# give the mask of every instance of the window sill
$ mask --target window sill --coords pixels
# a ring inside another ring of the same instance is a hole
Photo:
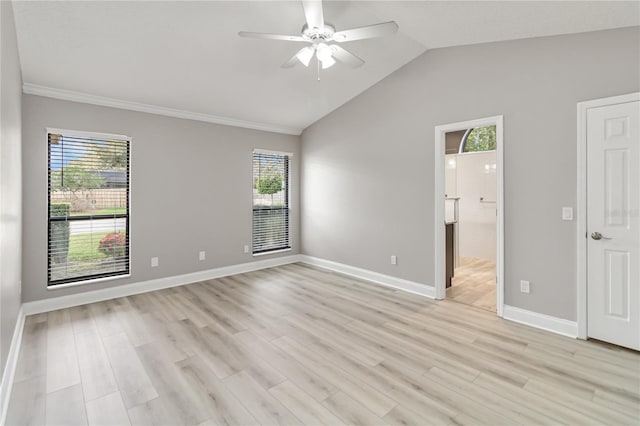
[[[81,281],[62,284],[47,286],[47,290],[51,290],[51,291],[64,288],[79,286],[99,283],[109,281],[127,278],[131,277],[130,272],[129,274],[113,276]]]
[[[292,251],[292,248],[285,248],[287,249],[281,249],[272,251],[257,253],[251,255],[254,257],[258,257],[268,255],[275,254]]]

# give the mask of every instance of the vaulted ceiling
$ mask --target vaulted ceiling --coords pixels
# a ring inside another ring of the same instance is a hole
[[[111,99],[193,113],[205,118],[226,118],[272,130],[297,133],[429,49],[504,40],[572,33],[640,25],[640,2],[578,1],[444,2],[422,1],[324,1],[324,19],[339,30],[393,20],[400,25],[399,33],[389,37],[351,42],[344,46],[367,62],[363,67],[351,69],[339,63],[322,73],[318,82],[315,67],[279,68],[302,46],[295,42],[239,38],[237,34],[241,30],[298,35],[304,22],[303,10],[299,1],[109,1],[97,2],[75,1],[17,1],[14,7],[23,80],[31,93],[42,93],[55,88],[60,95],[92,95],[95,100]]]

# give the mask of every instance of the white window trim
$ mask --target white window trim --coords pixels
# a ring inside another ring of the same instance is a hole
[[[284,151],[270,150],[258,148],[254,148],[252,151],[252,162],[253,160],[253,154],[281,155],[289,157],[289,169],[288,174],[289,180],[288,185],[288,198],[291,202],[292,191],[292,163],[293,153]],[[289,209],[289,243],[292,247],[257,253],[253,253],[253,225],[251,229],[251,239],[250,252],[253,257],[258,257],[292,251],[293,247],[291,240],[291,213],[293,210],[289,201],[288,211]],[[253,196],[251,196],[251,211],[253,214]],[[253,181],[251,187],[253,191]]]
[[[252,253],[253,258],[254,257],[257,257],[275,254],[292,251],[292,248],[283,248],[285,249],[280,249],[271,251],[256,253]]]
[[[66,283],[64,284],[59,284],[51,286],[47,286],[47,290],[52,291],[64,288],[86,285],[101,283],[101,282],[117,280],[129,278],[132,276],[130,272],[127,274],[119,275],[99,278]],[[131,272],[131,260],[129,268]]]
[[[132,138],[128,136],[107,133],[80,131],[64,129],[52,128],[46,128],[46,133],[57,134],[70,137],[84,138],[107,139],[107,140],[112,139],[123,140],[131,142]]]
[[[273,150],[268,150],[264,149],[254,148],[253,153],[265,154],[270,155],[282,155],[284,156],[293,157],[293,153]]]
[[[132,149],[133,151],[132,137],[128,136],[108,133],[95,132],[72,130],[48,127],[44,129],[46,134],[57,134],[70,137],[104,139],[113,139],[127,141],[129,144],[129,170],[130,174],[129,183],[129,190],[128,205],[130,210],[132,203],[132,191],[133,186],[131,177],[132,163]],[[70,287],[94,284],[107,281],[126,279],[132,277],[132,243],[131,234],[132,236],[131,216],[129,211],[129,273],[125,274],[79,281],[66,283],[65,284],[49,285],[47,281],[46,289],[52,291]],[[45,184],[48,189],[48,171]],[[50,236],[47,234],[47,243]]]

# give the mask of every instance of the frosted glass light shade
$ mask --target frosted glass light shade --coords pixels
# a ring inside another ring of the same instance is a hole
[[[321,61],[322,65],[322,69],[326,69],[334,65],[336,62],[330,55],[329,57]]]
[[[327,60],[332,57],[332,51],[330,47],[325,43],[319,43],[316,48],[316,55],[318,59],[318,60],[323,61]]]
[[[311,59],[312,58],[314,53],[314,49],[312,46],[308,46],[308,47],[301,49],[296,55],[298,59],[305,67],[308,67]]]

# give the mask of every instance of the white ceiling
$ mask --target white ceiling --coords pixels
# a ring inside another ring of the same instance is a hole
[[[214,116],[272,125],[261,127],[296,133],[351,99],[428,49],[493,41],[571,33],[640,25],[640,2],[598,1],[472,2],[394,1],[325,1],[324,19],[339,30],[392,20],[398,22],[400,29],[397,34],[385,38],[357,41],[342,45],[366,61],[363,67],[354,70],[338,64],[321,74],[321,81],[316,81],[315,69],[300,66],[284,70],[279,66],[304,45],[295,42],[239,38],[236,33],[240,30],[298,35],[305,21],[300,1],[226,1],[173,2],[111,1],[97,2],[75,1],[16,1],[14,7],[23,79],[28,84],[196,113],[203,117]]]

